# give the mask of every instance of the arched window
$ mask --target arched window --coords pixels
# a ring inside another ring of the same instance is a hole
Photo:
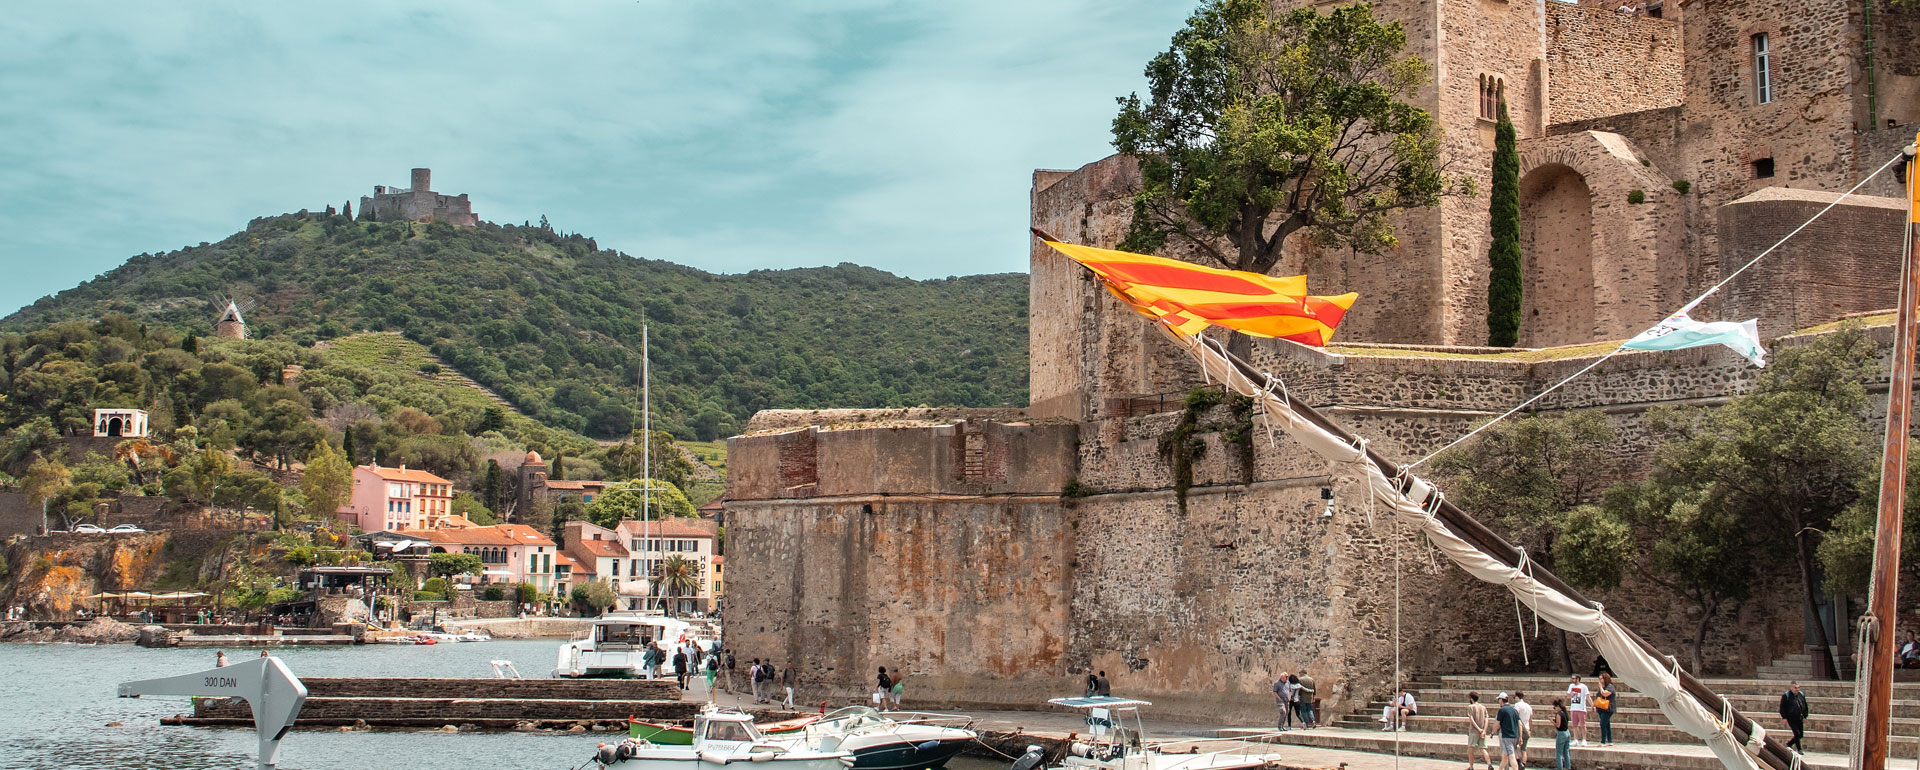
[[[1496,75],[1483,73],[1479,77],[1479,116],[1483,119],[1494,121],[1498,120],[1501,107],[1505,102],[1504,93],[1504,79]]]

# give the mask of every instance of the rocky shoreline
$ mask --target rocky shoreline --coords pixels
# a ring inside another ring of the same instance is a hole
[[[141,635],[140,628],[108,618],[96,618],[83,623],[54,627],[42,627],[32,622],[20,621],[0,622],[0,642],[19,643],[48,643],[115,644],[135,642]]]

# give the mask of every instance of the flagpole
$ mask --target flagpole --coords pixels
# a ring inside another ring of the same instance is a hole
[[[1914,147],[1907,148],[1909,217],[1899,282],[1897,314],[1878,503],[1873,564],[1867,613],[1860,621],[1860,654],[1857,660],[1857,691],[1864,690],[1864,705],[1853,725],[1852,767],[1856,770],[1884,770],[1889,754],[1892,679],[1896,641],[1893,630],[1896,614],[1912,399],[1915,376],[1916,320],[1920,320],[1920,266],[1914,264],[1920,253],[1920,180],[1914,179],[1920,165],[1913,160]]]
[[[643,421],[643,534],[641,542],[643,551],[643,565],[648,567],[647,584],[649,593],[646,603],[650,605],[654,589],[651,566],[650,515],[651,470],[650,451],[650,348],[647,325],[643,323],[642,376]]]

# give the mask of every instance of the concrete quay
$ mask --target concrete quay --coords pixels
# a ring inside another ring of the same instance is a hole
[[[691,718],[700,704],[684,700],[673,682],[661,680],[616,680],[314,677],[303,679],[309,694],[295,727],[436,728],[451,725],[483,729],[565,729],[574,727],[624,730],[628,716],[671,721]],[[192,715],[165,719],[162,724],[197,726],[252,726],[251,714],[246,702],[215,698],[196,699]]]

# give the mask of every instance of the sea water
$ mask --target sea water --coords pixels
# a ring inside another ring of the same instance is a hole
[[[160,718],[191,711],[187,698],[164,697],[118,698],[116,689],[121,682],[183,674],[214,667],[214,649],[146,649],[132,645],[0,644],[0,768],[42,770],[62,769],[253,770],[256,734],[250,729],[161,726]],[[295,729],[282,741],[278,766],[292,770],[470,770],[484,768],[567,770],[582,766],[611,734],[471,733],[372,730],[341,733],[333,729]],[[502,640],[493,642],[288,648],[273,651],[296,676],[489,677],[491,660],[511,660],[525,677],[544,677],[551,671],[560,640]],[[1006,763],[961,758],[948,765],[953,770],[1004,770]],[[231,662],[258,655],[257,650],[227,649]]]

